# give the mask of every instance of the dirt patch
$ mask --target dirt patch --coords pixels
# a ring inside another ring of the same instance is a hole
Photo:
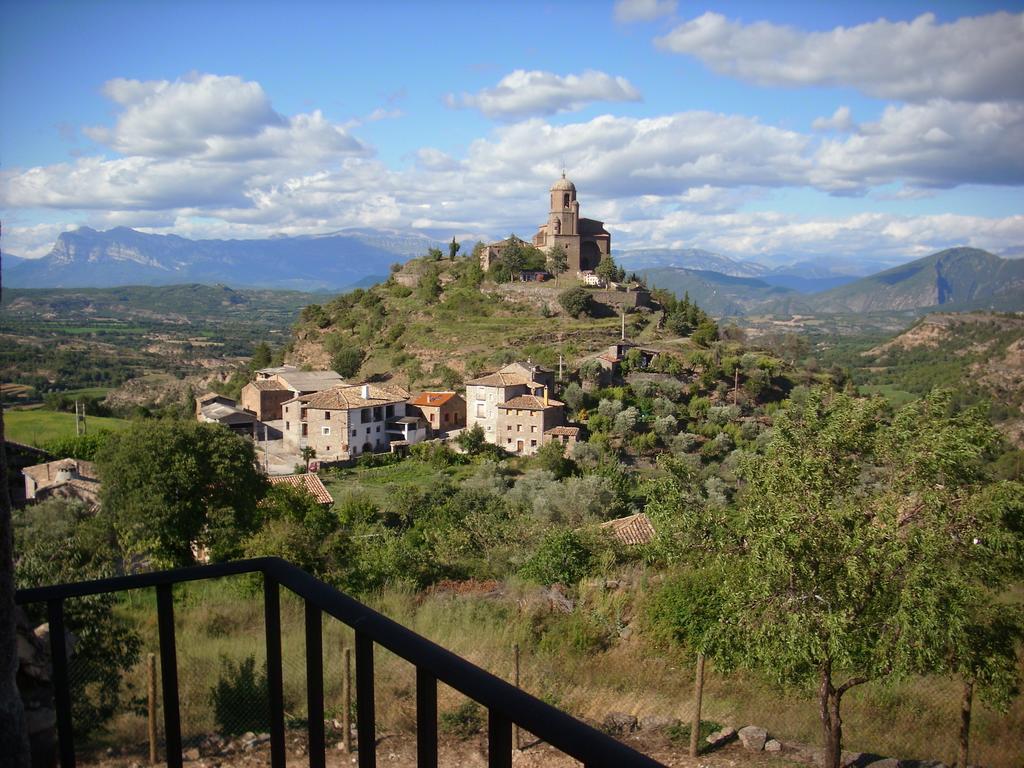
[[[623,742],[665,765],[683,768],[736,768],[740,766],[755,768],[780,768],[786,766],[811,764],[807,750],[786,745],[780,753],[750,752],[735,741],[691,759],[688,754],[688,744],[674,741],[660,731],[649,733],[638,732],[621,738]],[[264,743],[239,751],[187,749],[185,765],[190,768],[248,768],[270,764],[269,743]],[[513,750],[512,765],[524,768],[577,768],[581,763],[523,732],[521,750]],[[438,765],[484,768],[487,764],[487,744],[484,736],[463,740],[442,737],[439,741]],[[416,738],[410,734],[383,734],[377,738],[377,764],[401,768],[416,768]],[[78,764],[92,768],[143,768],[149,763],[145,749],[141,745],[137,748],[81,755]],[[332,768],[356,765],[357,753],[345,753],[340,741],[328,739],[325,763]],[[289,739],[287,761],[288,765],[304,765],[308,759],[305,739]]]

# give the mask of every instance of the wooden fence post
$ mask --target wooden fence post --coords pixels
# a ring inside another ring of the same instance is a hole
[[[704,674],[705,658],[703,653],[699,653],[697,659],[695,682],[694,707],[694,712],[691,725],[690,744],[690,757],[697,757],[699,752],[699,736],[701,720],[702,697],[704,681]]]

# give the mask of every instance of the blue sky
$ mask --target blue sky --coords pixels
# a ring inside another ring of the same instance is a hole
[[[531,232],[545,218],[546,190],[564,164],[578,188],[583,215],[607,221],[615,247],[701,247],[742,258],[902,261],[953,245],[968,244],[999,252],[1024,245],[1024,11],[1021,3],[814,3],[560,2],[218,2],[0,2],[0,190],[6,250],[31,257],[45,254],[59,231],[85,225],[101,229],[121,225],[193,237],[244,237],[321,232],[360,226],[413,230],[441,238],[485,239]]]

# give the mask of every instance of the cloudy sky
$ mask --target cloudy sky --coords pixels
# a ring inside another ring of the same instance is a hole
[[[188,2],[37,2],[0,3],[0,195],[4,250],[27,257],[44,255],[59,232],[83,225],[104,229],[120,225],[192,237],[241,237],[327,232],[347,227],[392,228],[471,240],[530,234],[546,217],[547,189],[564,166],[578,188],[583,216],[605,220],[616,248],[696,246],[738,257],[906,260],[962,243],[1000,252],[1024,246],[1024,3],[955,2],[759,3],[697,4],[673,0],[522,2]]]

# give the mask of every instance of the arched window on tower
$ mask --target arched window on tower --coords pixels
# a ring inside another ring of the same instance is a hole
[[[567,209],[570,205],[570,195],[566,192],[563,197],[563,207]]]

